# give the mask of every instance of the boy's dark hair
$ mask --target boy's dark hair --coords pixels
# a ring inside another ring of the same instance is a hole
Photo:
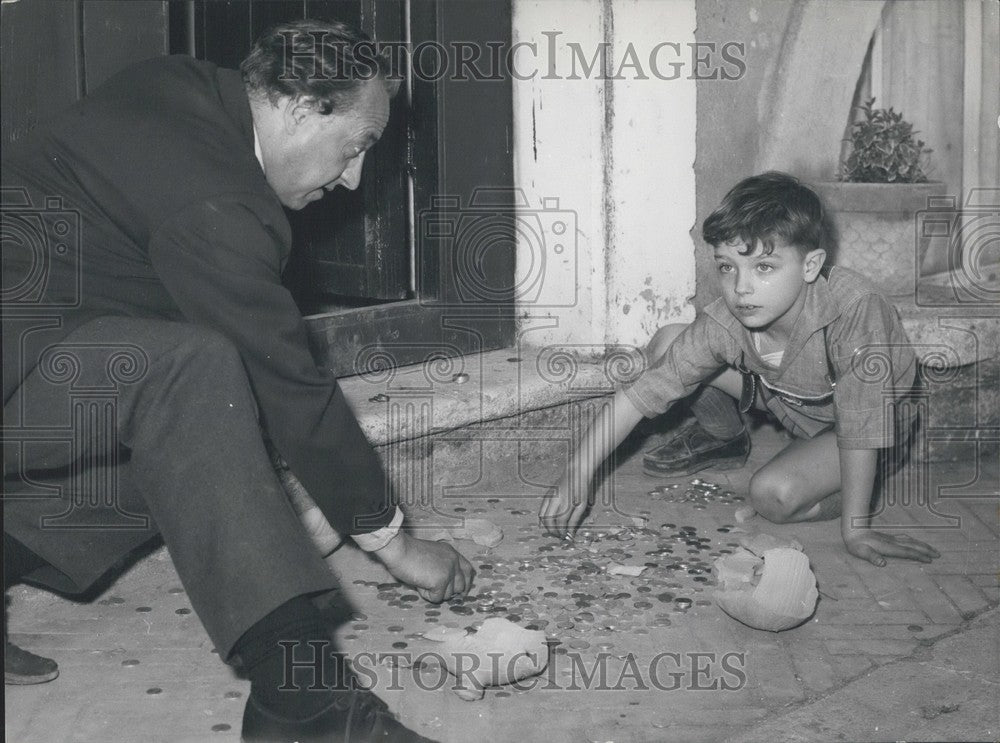
[[[759,240],[764,255],[772,254],[777,238],[806,252],[822,247],[825,241],[824,212],[818,196],[792,176],[778,171],[771,171],[742,180],[728,192],[720,205],[703,223],[703,238],[714,247],[737,239],[746,244],[746,250],[737,251],[743,256],[752,253]]]

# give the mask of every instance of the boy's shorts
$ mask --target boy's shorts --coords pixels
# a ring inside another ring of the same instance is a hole
[[[920,427],[920,394],[923,388],[923,383],[919,372],[910,391],[896,400],[893,411],[894,445],[880,450],[880,470],[887,475],[894,474],[911,458],[913,446],[917,441],[916,434]],[[834,423],[813,419],[816,425],[807,429],[797,424],[788,414],[788,403],[766,386],[758,382],[756,386],[757,399],[755,408],[763,407],[774,420],[796,439],[810,439],[834,429]]]

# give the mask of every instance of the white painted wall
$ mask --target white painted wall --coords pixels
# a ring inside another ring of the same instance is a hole
[[[514,43],[523,42],[516,57],[518,74],[528,79],[514,81],[514,143],[515,181],[527,197],[526,222],[543,226],[524,231],[518,245],[518,275],[523,287],[533,286],[545,258],[541,291],[520,292],[519,310],[524,341],[532,345],[563,344],[598,345],[620,343],[644,345],[656,328],[668,322],[690,321],[694,314],[689,298],[694,294],[694,244],[689,233],[696,219],[694,170],[696,117],[695,80],[690,78],[689,43],[695,41],[695,0],[514,0]],[[569,224],[575,216],[575,242],[561,241],[549,228],[561,220]],[[584,69],[604,43],[608,44],[605,74],[599,73],[600,61],[588,76]],[[531,234],[544,231],[544,246]],[[650,69],[653,56],[660,78]],[[672,61],[685,63],[683,68],[671,68]]]

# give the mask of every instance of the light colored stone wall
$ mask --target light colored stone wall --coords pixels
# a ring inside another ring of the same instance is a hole
[[[546,233],[543,292],[522,292],[518,308],[524,340],[534,345],[571,344],[597,349],[607,343],[643,345],[661,324],[693,319],[694,246],[689,233],[695,221],[695,179],[696,89],[691,74],[691,44],[695,39],[695,0],[514,0],[514,41],[537,45],[518,48],[518,74],[529,79],[514,81],[514,140],[515,180],[529,202],[524,214],[534,214],[547,203],[546,213],[556,213],[553,198],[575,223],[575,233],[556,256],[552,236]],[[528,230],[518,246],[518,280],[527,288],[540,268],[541,248]],[[605,44],[606,62],[602,72],[600,58],[588,74],[585,68]]]

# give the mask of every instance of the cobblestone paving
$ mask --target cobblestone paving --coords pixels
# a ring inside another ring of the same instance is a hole
[[[886,528],[901,528],[933,544],[943,555],[930,566],[894,561],[881,570],[846,555],[835,523],[777,526],[756,518],[740,525],[735,519],[752,472],[786,443],[782,436],[766,428],[755,432],[752,459],[744,470],[659,481],[644,476],[635,455],[619,465],[601,493],[614,493],[596,508],[575,543],[568,544],[541,535],[536,526],[537,501],[512,497],[519,485],[508,473],[482,478],[491,486],[461,488],[462,498],[438,497],[434,509],[412,509],[411,522],[419,528],[439,529],[464,517],[487,518],[503,528],[506,538],[493,549],[456,541],[478,570],[470,596],[434,607],[397,583],[367,556],[347,547],[329,560],[344,589],[325,603],[339,642],[408,725],[440,741],[715,741],[774,723],[797,710],[835,708],[836,697],[877,670],[886,691],[908,689],[913,681],[905,663],[977,622],[995,626],[995,612],[983,614],[1000,601],[996,450],[928,467],[918,488],[903,480],[888,490],[878,521]],[[59,659],[62,676],[50,685],[6,689],[6,738],[19,741],[236,741],[248,684],[220,662],[192,611],[164,549],[152,553],[89,602],[73,602],[24,586],[11,590],[10,629],[14,640],[27,648]],[[809,556],[822,593],[815,615],[801,627],[775,634],[750,629],[725,616],[712,601],[712,560],[755,531],[798,540]],[[450,690],[455,680],[441,669],[436,646],[421,635],[434,626],[473,627],[491,615],[545,631],[553,647],[548,671],[522,688],[489,689],[481,702],[464,702]],[[636,577],[608,573],[615,565],[646,568]],[[879,734],[859,726],[848,739],[877,739]],[[482,467],[515,470],[508,462],[485,462]],[[825,739],[820,728],[814,728],[801,739]],[[947,738],[946,717],[933,731]],[[995,685],[984,699],[1000,699]]]

